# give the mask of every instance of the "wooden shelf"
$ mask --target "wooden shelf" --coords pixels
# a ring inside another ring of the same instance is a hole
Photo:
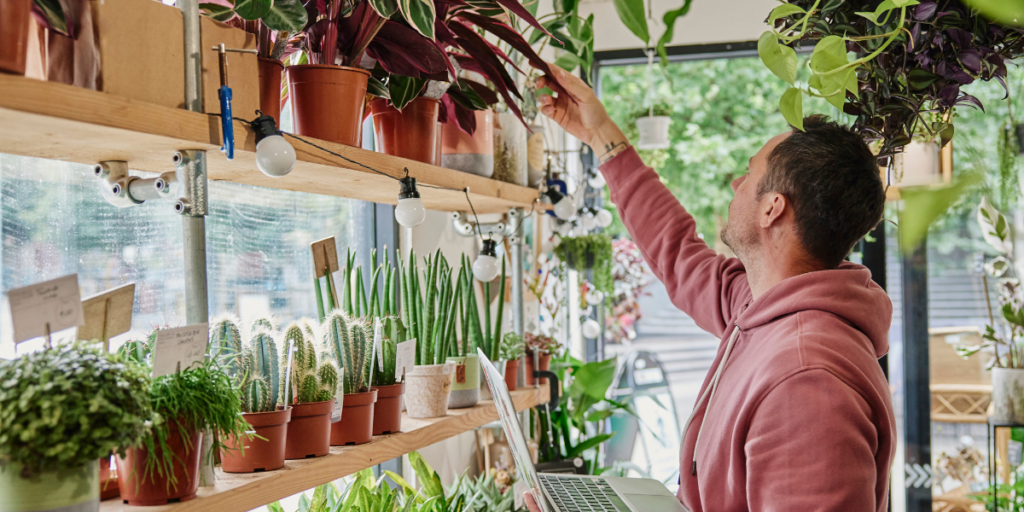
[[[19,155],[90,164],[111,160],[127,161],[131,169],[153,172],[166,172],[174,169],[171,156],[178,149],[206,149],[210,180],[228,181],[270,188],[329,195],[395,205],[399,189],[397,182],[290,138],[298,156],[297,167],[287,176],[279,179],[266,176],[255,167],[255,136],[247,123],[235,122],[236,151],[234,160],[229,160],[218,150],[221,146],[219,118],[189,111],[150,104],[100,92],[0,73],[0,152]],[[361,149],[308,138],[314,143],[394,177],[404,177],[405,169],[422,184],[450,188],[458,191],[420,187],[423,203],[428,209],[446,211],[469,211],[469,206],[462,191],[467,186],[476,212],[500,213],[511,207],[530,208],[539,195],[537,190]],[[255,114],[238,112],[237,116],[247,118]]]
[[[269,472],[242,474],[228,474],[216,469],[216,484],[212,487],[200,488],[196,499],[180,503],[154,507],[136,507],[125,505],[119,498],[101,502],[100,512],[244,512],[340,478],[493,422],[499,417],[492,401],[482,401],[472,408],[449,410],[448,416],[431,419],[412,419],[403,413],[401,433],[374,437],[370,443],[352,446],[332,447],[329,455],[319,458],[287,461],[284,468]],[[536,388],[525,388],[511,393],[517,411],[527,410],[550,399],[547,385]]]

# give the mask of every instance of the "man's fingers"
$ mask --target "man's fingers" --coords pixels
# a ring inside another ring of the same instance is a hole
[[[528,490],[524,492],[524,499],[526,503],[528,509],[532,512],[540,512],[539,506],[537,504],[532,491]]]
[[[564,90],[573,96],[580,96],[592,93],[592,89],[578,77],[555,65],[549,65],[551,75],[553,75],[554,81],[561,85]],[[551,88],[550,84],[548,87]]]

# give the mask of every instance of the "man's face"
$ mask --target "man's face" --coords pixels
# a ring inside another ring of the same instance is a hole
[[[731,184],[734,191],[734,197],[730,204],[727,222],[721,233],[722,240],[742,261],[750,256],[760,245],[760,235],[759,216],[761,212],[760,199],[757,192],[760,182],[767,170],[767,159],[776,146],[788,137],[791,132],[785,132],[769,140],[749,162],[748,173],[734,180]]]

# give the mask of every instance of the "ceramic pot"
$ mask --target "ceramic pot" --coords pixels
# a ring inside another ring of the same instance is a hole
[[[455,370],[455,364],[448,362],[442,365],[417,365],[406,377],[408,386],[405,395],[405,402],[409,418],[433,418],[447,415],[449,395]]]
[[[121,496],[125,504],[136,506],[152,506],[187,501],[195,498],[199,482],[199,473],[202,432],[181,432],[176,423],[172,422],[166,446],[172,451],[172,472],[176,479],[176,484],[168,485],[168,476],[154,475],[146,471],[149,456],[162,457],[160,449],[152,455],[144,448],[128,449],[124,458],[116,457],[116,463]]]
[[[343,400],[342,420],[331,425],[330,445],[335,446],[358,444],[364,444],[372,440],[373,432],[373,423],[374,405],[377,400],[377,391],[372,388],[370,392],[345,394]]]
[[[490,178],[494,170],[494,127],[493,112],[490,110],[474,111],[476,122],[476,129],[472,135],[467,134],[460,129],[454,120],[445,123],[442,132],[442,166],[447,168]]]
[[[32,0],[0,0],[0,71],[20,75],[25,74],[28,45],[28,39],[30,32],[30,17],[33,4]]]
[[[93,461],[81,467],[53,471],[39,474],[27,479],[20,477],[22,466],[16,463],[0,464],[0,510],[8,512],[50,511],[73,512],[94,512],[99,510],[100,492],[99,461]]]
[[[992,399],[994,411],[993,419],[1004,422],[1024,423],[1024,369],[1000,368],[992,368]]]
[[[522,186],[528,186],[528,163],[527,132],[526,128],[513,113],[500,113],[495,116],[496,124],[494,130],[494,169],[492,178],[497,180]]]
[[[655,149],[665,149],[669,147],[671,143],[669,139],[669,130],[671,118],[667,116],[649,116],[637,119],[636,124],[639,134],[639,140],[637,144],[637,148],[646,150]]]
[[[111,457],[107,457],[99,460],[99,471],[100,499],[105,500],[112,499],[120,496],[120,492],[117,478],[116,471],[111,470]]]
[[[273,116],[276,124],[280,129],[281,87],[284,65],[279,61],[267,58],[258,57],[259,86],[260,110],[265,115]]]
[[[526,362],[525,367],[525,385],[530,386],[534,385],[533,373],[534,369],[533,354],[527,353],[525,358]],[[551,354],[543,353],[539,355],[539,366],[538,370],[543,371],[548,371],[550,368]],[[547,378],[540,378],[540,384],[543,385],[547,384],[548,380]]]
[[[894,155],[891,176],[891,185],[898,187],[907,187],[931,185],[941,183],[943,179],[939,144],[933,142],[914,141],[904,146],[903,151]]]
[[[513,360],[506,361],[506,365],[505,369],[504,378],[509,391],[513,391],[517,389],[517,385],[518,371],[520,362],[518,358]]]
[[[278,469],[284,466],[288,426],[293,409],[289,407],[270,412],[256,413],[244,413],[243,416],[258,436],[262,438],[245,436],[241,439],[234,437],[229,437],[223,441],[228,450],[222,450],[220,456],[223,471],[230,473],[246,473],[268,471]],[[244,446],[244,450],[238,449]]]
[[[430,164],[434,163],[436,159],[437,142],[439,135],[437,130],[440,101],[435,99],[420,97],[407,104],[401,112],[395,108],[385,99],[374,99],[369,102],[370,111],[372,115],[376,136],[378,152]]]
[[[545,152],[546,144],[545,139],[546,129],[541,125],[530,125],[530,134],[527,141],[528,183],[529,187],[534,188],[538,187],[546,174],[546,157]]]
[[[401,403],[405,388],[405,383],[399,383],[388,386],[377,386],[372,388],[377,391],[377,400],[374,405],[373,418],[373,435],[378,435],[396,433],[401,431]]]
[[[336,400],[329,400],[319,402],[293,404],[291,418],[287,431],[287,437],[285,455],[285,459],[303,459],[323,456],[328,454],[330,449],[331,417]]]
[[[448,357],[446,361],[456,364],[448,407],[454,409],[471,407],[477,404],[480,398],[480,380],[481,376],[479,359],[479,355],[469,355],[464,357]]]
[[[336,66],[306,64],[287,67],[287,77],[291,99],[294,128],[297,134],[356,147],[360,146],[361,130],[369,72],[361,69]]]

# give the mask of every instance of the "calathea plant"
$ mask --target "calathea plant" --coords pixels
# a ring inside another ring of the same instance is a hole
[[[204,14],[216,20],[231,24],[257,36],[257,48],[260,57],[279,60],[283,57],[290,36],[303,29],[308,20],[306,11],[300,0],[220,0],[215,2],[200,3],[199,7]]]
[[[285,388],[286,379],[282,377],[287,369],[287,352],[279,359],[282,366],[279,397],[284,404],[321,402],[335,399],[338,388],[338,369],[332,360],[318,356],[312,337],[307,337],[302,326],[295,322],[287,326],[284,332],[282,350],[286,351],[292,346],[291,384]],[[293,393],[293,388],[298,390]]]

